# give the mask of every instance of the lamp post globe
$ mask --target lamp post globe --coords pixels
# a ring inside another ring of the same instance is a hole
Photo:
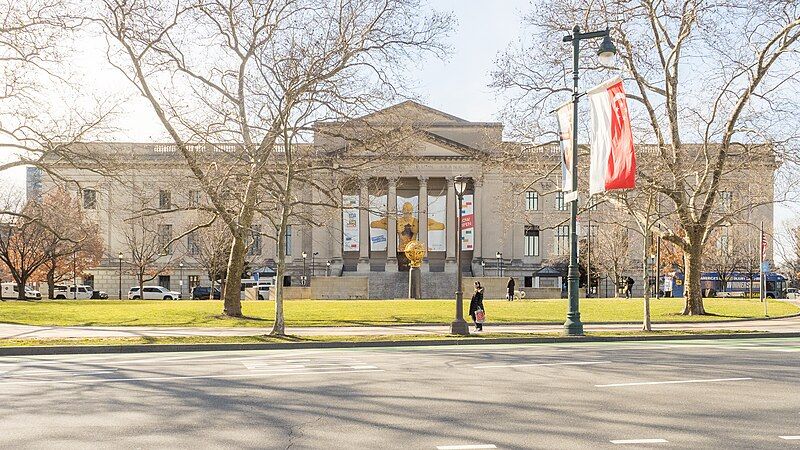
[[[611,67],[613,63],[614,57],[617,52],[617,50],[610,37],[610,33],[605,35],[601,44],[598,49],[598,53],[599,61],[603,66],[607,67]]]
[[[303,284],[301,285],[306,286],[306,280],[307,280],[306,276],[306,272],[307,268],[306,263],[307,254],[304,250],[301,255],[303,259],[303,270],[301,279]]]

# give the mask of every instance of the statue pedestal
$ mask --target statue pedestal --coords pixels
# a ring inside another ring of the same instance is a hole
[[[422,297],[421,292],[421,272],[419,267],[410,267],[409,272],[409,283],[408,296],[409,298],[418,299]]]
[[[370,272],[370,262],[367,258],[367,260],[363,260],[359,259],[357,266],[357,272],[363,273],[366,272]]]

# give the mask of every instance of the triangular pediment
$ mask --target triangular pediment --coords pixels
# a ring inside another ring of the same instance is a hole
[[[449,123],[452,124],[469,124],[470,122],[466,120],[421,104],[412,100],[408,100],[403,102],[372,113],[362,117],[359,119],[372,123],[396,123],[419,124]]]

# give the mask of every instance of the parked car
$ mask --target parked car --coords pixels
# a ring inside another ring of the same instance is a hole
[[[143,289],[144,296],[140,295],[139,288],[138,286],[136,287],[131,287],[128,293],[128,299],[137,300],[137,299],[154,300],[161,299],[166,300],[181,299],[181,294],[179,293],[160,286],[144,286]]]
[[[1,287],[2,291],[2,297],[5,299],[14,299],[18,298],[18,294],[19,292],[17,283],[9,282],[7,283],[2,283]],[[25,299],[32,299],[34,300],[41,299],[41,295],[39,291],[32,289],[25,285]]]
[[[211,287],[207,286],[195,286],[190,294],[190,298],[196,300],[206,300],[210,299],[211,295]],[[213,298],[216,299],[221,299],[221,291],[215,287],[214,289]]]
[[[55,285],[54,288],[53,298],[58,299],[107,299],[108,295],[104,292],[95,290],[89,285],[78,285],[76,293],[76,287],[74,286]]]

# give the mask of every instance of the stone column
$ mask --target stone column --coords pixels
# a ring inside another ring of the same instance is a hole
[[[369,259],[370,251],[369,220],[368,209],[369,203],[368,182],[368,178],[360,178],[359,215],[359,256],[357,272],[370,272],[370,263]]]
[[[455,190],[453,185],[454,177],[446,177],[447,186],[446,201],[446,249],[445,272],[452,273],[456,273],[456,263],[455,259],[456,245],[455,241],[457,233],[457,219]]]
[[[428,177],[422,176],[418,177],[419,184],[418,201],[418,209],[419,213],[418,217],[419,225],[417,240],[422,243],[425,249],[425,257],[423,260],[423,271],[428,272],[429,269],[427,253],[428,229],[428,188],[427,190]]]
[[[475,216],[474,225],[474,242],[473,259],[476,261],[482,257],[482,223],[483,185],[483,181],[478,179],[473,179],[474,191],[473,199],[474,218]]]
[[[387,213],[388,222],[387,239],[387,258],[385,272],[398,272],[397,257],[397,191],[397,184],[398,178],[388,178]]]

